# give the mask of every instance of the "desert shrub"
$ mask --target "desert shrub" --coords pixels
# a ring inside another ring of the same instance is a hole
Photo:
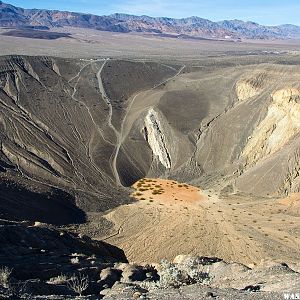
[[[51,278],[46,282],[49,284],[55,284],[59,285],[62,284],[66,284],[69,279],[67,275],[62,274],[55,277]]]
[[[162,260],[161,263],[161,267],[162,269],[159,274],[160,276],[160,286],[164,288],[171,287],[179,288],[186,280],[182,271],[174,264],[166,260]]]
[[[71,253],[71,256],[76,257],[85,257],[86,255],[82,253],[78,253],[74,252],[76,253]]]
[[[10,284],[10,278],[12,271],[12,269],[10,269],[7,267],[4,267],[0,268],[0,286],[2,286],[4,288],[9,288]]]
[[[70,259],[71,264],[79,264],[79,258],[78,257],[74,257]]]
[[[74,274],[67,282],[67,284],[68,288],[72,290],[80,296],[82,296],[83,292],[89,287],[89,280],[88,276],[81,273],[80,273],[77,275]]]
[[[190,281],[190,283],[195,283],[208,284],[209,282],[209,278],[208,273],[202,271],[202,261],[197,258],[192,257],[186,260],[181,268],[186,272],[189,277]]]
[[[32,295],[27,293],[27,283],[28,281],[23,282],[21,281],[16,281],[16,280],[11,282],[11,278],[12,270],[7,267],[3,267],[1,268],[0,269],[0,287],[2,287],[1,291],[0,299],[19,299],[30,300],[32,299]],[[4,298],[1,297],[2,295]]]
[[[201,260],[196,258],[192,257],[186,260],[181,264],[177,264],[171,263],[166,260],[162,260],[161,265],[162,271],[159,273],[160,277],[160,287],[169,287],[171,286],[177,288],[183,285],[196,284],[194,283],[203,284],[209,284],[209,278],[208,273],[204,272],[203,271]]]

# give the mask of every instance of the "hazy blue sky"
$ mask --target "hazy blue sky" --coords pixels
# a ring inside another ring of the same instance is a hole
[[[252,20],[262,24],[271,25],[285,24],[287,23],[300,25],[300,0],[205,0],[107,0],[2,0],[5,2],[15,5],[27,8],[41,8],[65,10],[75,11],[96,14],[100,15],[118,12],[140,15],[144,14],[151,16],[165,16],[178,18],[192,16],[197,16],[209,19],[215,21],[225,19],[233,19]]]

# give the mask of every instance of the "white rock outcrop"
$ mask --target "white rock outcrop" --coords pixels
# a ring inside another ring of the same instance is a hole
[[[252,97],[256,96],[261,90],[253,85],[251,82],[245,81],[239,81],[236,85],[236,93],[239,100],[242,101]]]
[[[158,115],[153,109],[150,109],[147,114],[145,118],[145,127],[146,137],[150,147],[151,147],[153,154],[156,155],[161,163],[165,168],[170,169],[171,167],[171,161],[166,144],[166,141]]]
[[[271,154],[282,148],[291,138],[300,132],[300,89],[288,88],[275,91],[271,96],[273,100],[268,109],[267,115],[254,131],[251,138],[244,149],[242,155],[247,158],[248,164],[253,164],[262,158]]]
[[[249,74],[248,75],[248,76],[241,79],[236,83],[236,88],[235,86],[237,96],[240,101],[242,101],[253,97],[261,93],[269,80],[270,80],[271,75],[270,74],[260,70],[255,70],[255,71]]]

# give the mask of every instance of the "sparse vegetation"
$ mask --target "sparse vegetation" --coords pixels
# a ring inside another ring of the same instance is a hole
[[[74,257],[70,259],[70,262],[73,264],[79,264],[79,257]]]
[[[66,284],[68,287],[80,296],[82,296],[83,292],[86,291],[89,286],[89,280],[88,276],[81,273],[80,273],[77,275],[74,274],[71,278],[69,278]]]
[[[67,275],[61,274],[62,275],[58,275],[57,277],[50,278],[47,282],[47,283],[52,284],[56,284],[60,285],[61,284],[65,284],[67,283],[69,279]]]
[[[10,284],[10,277],[12,273],[12,269],[11,269],[7,267],[4,267],[0,268],[0,286],[2,286],[4,288],[9,288]]]
[[[209,278],[208,274],[203,272],[199,266],[201,265],[200,261],[196,258],[190,258],[185,260],[183,264],[173,264],[166,260],[161,260],[161,265],[162,271],[159,273],[160,277],[160,285],[163,287],[173,287],[177,288],[183,285],[193,284],[196,283],[200,284],[204,284],[209,282]],[[188,242],[188,240],[185,241]]]
[[[186,283],[188,279],[183,273],[176,265],[171,263],[166,260],[162,260],[161,262],[161,266],[162,270],[159,275],[160,275],[160,286],[165,288],[169,287],[173,287],[177,288]]]

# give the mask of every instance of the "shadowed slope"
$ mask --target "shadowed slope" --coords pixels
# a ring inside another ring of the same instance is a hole
[[[120,122],[126,113],[130,102],[128,98],[138,90],[151,88],[176,73],[176,69],[155,63],[136,63],[127,61],[91,60],[71,60],[12,56],[0,58],[0,115],[1,167],[2,179],[8,178],[10,183],[1,185],[4,195],[1,200],[16,199],[16,205],[22,204],[32,208],[32,212],[24,210],[21,214],[15,214],[16,218],[38,219],[44,221],[57,223],[82,222],[83,214],[78,210],[79,215],[64,217],[64,206],[69,203],[72,212],[72,205],[76,205],[86,212],[105,210],[128,201],[128,194],[121,188],[117,186],[113,161],[117,145],[122,143],[120,136]],[[3,215],[12,216],[14,209],[11,205],[3,206]],[[38,196],[36,192],[31,192],[36,186],[43,195]],[[10,184],[14,181],[21,184],[19,188]],[[44,211],[37,211],[39,200]],[[62,208],[60,219],[54,215]],[[46,213],[47,209],[52,212],[47,220]],[[123,107],[119,112],[117,104]],[[127,86],[118,85],[123,81]],[[21,187],[24,181],[26,189]],[[123,78],[120,82],[118,75]],[[111,81],[112,86],[107,88]]]
[[[69,194],[61,190],[53,189],[50,192],[46,193],[33,192],[21,186],[17,186],[15,183],[9,182],[0,182],[0,215],[2,219],[17,220],[23,220],[38,221],[46,223],[61,225],[72,223],[81,223],[85,222],[85,215],[83,211],[76,207],[75,198]]]

